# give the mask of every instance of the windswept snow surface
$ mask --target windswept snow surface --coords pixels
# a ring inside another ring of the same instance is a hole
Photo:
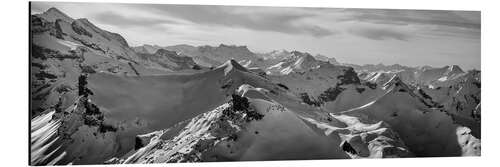
[[[57,130],[60,126],[60,120],[52,120],[52,117],[55,111],[51,111],[43,115],[36,117],[31,120],[31,130],[30,128],[31,138],[30,142],[31,146],[31,163],[34,164],[45,163],[48,165],[53,165],[66,153],[62,153],[56,157],[54,154],[59,148],[52,150],[48,152],[49,147],[58,146],[54,143],[58,140]],[[44,153],[49,153],[45,156]]]

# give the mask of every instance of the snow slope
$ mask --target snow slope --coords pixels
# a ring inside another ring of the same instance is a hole
[[[373,102],[358,108],[351,109],[341,113],[348,115],[357,117],[368,123],[373,122],[370,120],[378,120],[383,121],[390,125],[395,132],[399,134],[402,139],[411,152],[415,153],[416,156],[449,156],[480,155],[480,140],[473,136],[469,128],[460,125],[456,123],[452,116],[444,111],[439,109],[432,105],[432,101],[425,99],[418,95],[413,93],[411,89],[399,79],[394,78],[392,84],[386,85],[387,93]]]
[[[153,163],[176,162],[219,161],[264,160],[324,159],[375,157],[403,157],[412,155],[406,148],[401,140],[382,122],[374,124],[362,124],[355,118],[343,115],[333,117],[320,111],[309,108],[310,112],[296,112],[309,107],[305,105],[298,106],[285,104],[297,104],[297,102],[286,98],[286,95],[274,94],[263,88],[255,88],[249,85],[242,85],[238,90],[248,101],[248,109],[263,115],[261,119],[247,121],[248,116],[232,108],[234,102],[225,103],[214,110],[204,113],[190,120],[179,124],[171,128],[144,135],[138,135],[139,141],[144,146],[137,150],[131,155],[120,160],[114,159],[114,163]]]
[[[134,148],[135,135],[153,131],[168,127],[214,108],[222,104],[231,93],[243,83],[254,85],[276,91],[282,90],[269,81],[247,70],[233,60],[228,62],[213,70],[205,73],[131,77],[113,75],[105,73],[90,74],[88,81],[88,88],[93,91],[92,104],[98,105],[101,120],[116,130],[110,138],[106,138],[105,142],[111,142],[108,146],[114,148],[107,150],[91,150],[84,152],[68,154],[62,163],[74,162],[75,164],[96,163],[100,162],[112,155],[122,155]],[[57,131],[67,131],[70,137],[66,142],[79,141],[74,138],[76,134],[92,134],[92,128],[88,131],[85,124],[78,124],[74,121],[63,120],[67,117],[82,117],[82,112],[86,113],[86,108],[76,107],[78,112],[62,112],[63,117],[59,121],[68,122],[77,129],[65,130],[57,129]],[[80,143],[74,143],[64,148],[95,148],[91,145],[80,145]],[[87,143],[104,142],[99,138],[90,137],[83,137]],[[85,159],[74,159],[81,156]],[[58,121],[57,117],[52,120]]]

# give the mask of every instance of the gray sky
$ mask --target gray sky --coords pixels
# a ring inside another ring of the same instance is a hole
[[[133,46],[145,44],[153,44],[164,46],[180,44],[203,45],[217,45],[221,43],[228,44],[247,45],[249,49],[255,52],[267,52],[281,49],[305,51],[315,54],[321,54],[331,57],[335,57],[339,62],[361,64],[393,64],[397,63],[410,66],[419,66],[423,65],[440,66],[455,64],[460,65],[463,69],[480,68],[480,37],[481,31],[480,12],[474,11],[438,11],[404,10],[350,9],[322,8],[246,7],[238,6],[196,6],[156,4],[129,4],[32,2],[32,12],[42,12],[51,7],[55,7],[73,18],[88,18],[91,22],[104,29],[121,34]]]

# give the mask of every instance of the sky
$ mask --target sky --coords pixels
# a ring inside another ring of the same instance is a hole
[[[449,65],[459,65],[464,69],[480,69],[481,41],[481,13],[477,11],[409,10],[334,8],[260,7],[235,6],[183,5],[151,4],[124,4],[96,3],[32,2],[31,7],[31,13],[42,13],[51,7],[55,7],[73,18],[86,18],[102,29],[121,34],[132,47],[145,44],[167,46],[180,44],[201,45],[211,45],[216,46],[220,44],[245,45],[252,51],[261,53],[276,50],[297,50],[336,58],[340,63],[367,64],[399,64],[409,66],[419,66],[428,65],[438,67]]]

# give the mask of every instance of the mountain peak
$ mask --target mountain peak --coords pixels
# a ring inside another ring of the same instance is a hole
[[[449,71],[451,72],[458,73],[464,73],[464,71],[457,65],[453,65],[449,67]]]
[[[427,65],[425,65],[418,68],[423,71],[426,70],[431,69],[434,67]]]
[[[245,72],[248,71],[246,68],[239,64],[236,60],[232,59],[227,61],[226,62],[218,67],[218,69],[224,69],[225,76],[226,75],[229,73],[229,72],[234,70],[245,71]]]
[[[45,19],[50,22],[54,22],[58,19],[60,19],[69,23],[73,22],[74,20],[74,19],[70,17],[58,9],[54,7],[51,7],[46,11],[41,14],[37,15]]]
[[[198,47],[202,52],[214,50],[219,51],[240,52],[240,53],[249,54],[254,54],[246,47],[248,46],[241,45],[243,46],[231,45],[221,44],[217,46],[204,45]]]
[[[54,7],[52,7],[50,8],[45,12],[57,13],[59,13],[63,14],[61,11]]]
[[[309,60],[314,59],[315,61],[315,58],[310,54],[306,52],[294,51],[293,51],[290,53],[294,56],[301,57],[303,57]]]
[[[317,54],[313,57],[317,60],[328,62],[335,65],[337,65],[340,63],[333,57],[329,57],[321,54]]]
[[[247,71],[247,69],[238,63],[236,60],[232,59],[228,61],[225,63],[229,63],[233,68],[244,71]]]
[[[383,88],[387,90],[388,89],[392,87],[394,91],[395,90],[399,87],[400,88],[409,89],[407,85],[402,81],[399,75],[394,75],[392,78],[383,85]]]
[[[239,49],[248,50],[247,46],[243,45],[240,46],[236,45],[231,45],[221,44],[217,47],[222,48],[230,48]]]
[[[43,12],[45,13],[56,14],[60,15],[67,16],[67,15],[58,9],[54,7],[49,8],[47,11]]]

